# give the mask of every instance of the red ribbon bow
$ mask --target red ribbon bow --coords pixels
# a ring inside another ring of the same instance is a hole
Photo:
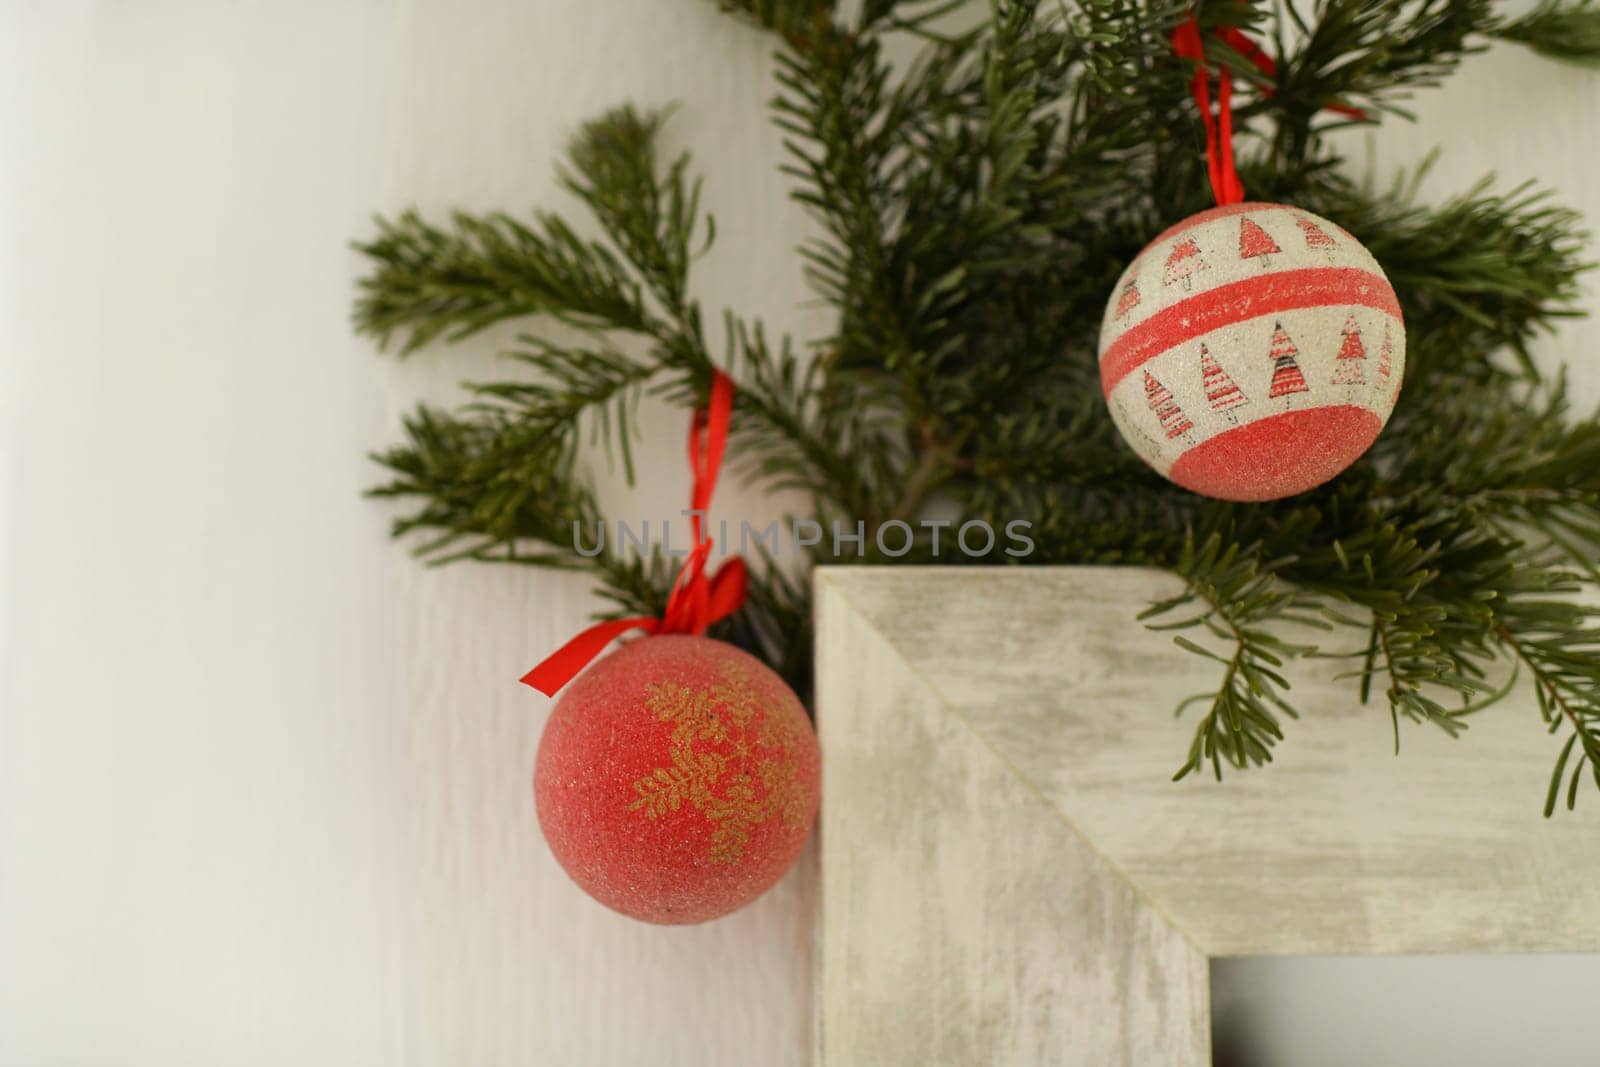
[[[1193,13],[1177,27],[1171,36],[1175,55],[1196,61],[1197,66],[1192,83],[1192,91],[1206,131],[1208,172],[1215,199],[1220,206],[1244,201],[1245,192],[1236,172],[1232,120],[1232,77],[1226,66],[1218,64],[1218,114],[1213,116],[1203,40],[1197,17]],[[1225,27],[1214,32],[1267,78],[1276,75],[1277,64],[1258,44],[1237,28]],[[1360,121],[1367,117],[1365,111],[1346,105],[1332,104],[1324,108]],[[1263,89],[1263,95],[1271,96],[1271,89]]]
[[[690,513],[694,544],[676,578],[662,618],[638,617],[604,621],[585,629],[521,678],[522,682],[551,697],[621,635],[636,628],[648,634],[697,634],[736,611],[746,599],[747,573],[743,559],[735,555],[708,577],[705,569],[713,544],[705,533],[705,521],[725,450],[734,394],[732,380],[719,370],[714,372],[708,406],[695,409],[687,446],[693,478]]]

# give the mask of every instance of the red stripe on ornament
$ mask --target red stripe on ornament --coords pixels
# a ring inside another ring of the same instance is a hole
[[[1207,496],[1231,501],[1250,502],[1278,499],[1308,491],[1341,473],[1370,447],[1385,423],[1375,412],[1356,405],[1329,405],[1268,416],[1223,432],[1189,449],[1176,460],[1167,475],[1176,484]]]
[[[1159,312],[1123,333],[1101,356],[1100,368],[1103,391],[1107,396],[1128,375],[1150,359],[1215,330],[1247,320],[1307,308],[1331,306],[1364,306],[1382,311],[1401,321],[1401,311],[1392,288],[1382,276],[1357,268],[1325,267],[1283,271],[1224,285],[1189,298]]]

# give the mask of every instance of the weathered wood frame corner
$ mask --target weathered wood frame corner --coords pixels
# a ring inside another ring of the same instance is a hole
[[[824,756],[818,973],[818,1064],[1210,1064],[1209,966],[1212,956],[1329,953],[1600,951],[1600,804],[1545,821],[1541,793],[1555,752],[1527,692],[1481,716],[1460,741],[1411,728],[1396,759],[1386,709],[1358,704],[1334,666],[1294,691],[1302,710],[1272,767],[1213,780],[1170,781],[1194,722],[1171,717],[1179,697],[1218,684],[1210,665],[1134,621],[1139,609],[1176,591],[1176,579],[1162,572],[1111,568],[823,568],[817,572],[818,722]]]

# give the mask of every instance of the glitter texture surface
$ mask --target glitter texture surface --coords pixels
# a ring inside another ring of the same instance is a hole
[[[557,860],[579,886],[609,908],[643,921],[670,924],[703,922],[737,910],[771,887],[796,860],[815,820],[821,769],[815,735],[798,699],[777,675],[753,657],[725,643],[701,637],[674,635],[637,639],[600,660],[567,687],[553,711],[540,744],[533,781],[541,828]]]
[[[1158,472],[1184,487],[1208,496],[1245,502],[1275,499],[1306,491],[1339,474],[1366,451],[1388,420],[1404,377],[1405,333],[1398,301],[1380,266],[1357,240],[1330,221],[1286,205],[1247,202],[1204,211],[1171,228],[1139,253],[1110,294],[1100,337],[1100,381],[1114,420],[1129,445]]]

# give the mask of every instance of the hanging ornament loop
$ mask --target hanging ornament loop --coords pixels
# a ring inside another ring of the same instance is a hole
[[[659,632],[700,634],[712,622],[733,612],[744,599],[745,577],[743,561],[735,556],[708,582],[704,573],[713,542],[705,535],[706,519],[724,455],[733,401],[732,380],[718,370],[714,377],[708,405],[695,411],[689,436],[688,455],[693,478],[690,512],[693,546],[673,586]]]
[[[711,625],[735,612],[747,598],[747,570],[741,557],[733,556],[708,577],[706,570],[713,544],[706,533],[706,519],[725,452],[734,398],[734,385],[728,376],[718,369],[713,375],[708,405],[695,409],[688,439],[688,455],[693,478],[690,513],[693,544],[674,582],[662,618],[636,617],[604,621],[585,629],[521,678],[522,682],[551,697],[602,652],[616,638],[634,629],[650,634],[700,634]]]
[[[1217,114],[1213,114],[1203,37],[1197,17],[1193,12],[1174,30],[1171,39],[1174,53],[1181,58],[1193,60],[1197,64],[1191,88],[1207,135],[1207,162],[1209,178],[1217,204],[1221,206],[1244,202],[1245,192],[1236,170],[1232,117],[1232,76],[1225,64],[1217,64]],[[1239,28],[1221,27],[1214,34],[1267,78],[1275,77],[1278,65],[1259,45]],[[1358,121],[1367,120],[1366,112],[1347,105],[1334,103],[1326,105],[1324,109]],[[1271,96],[1271,89],[1262,89],[1262,95]]]
[[[1200,113],[1207,137],[1207,166],[1213,192],[1218,206],[1242,203],[1246,194],[1236,171],[1232,121],[1232,77],[1226,66],[1218,65],[1217,114],[1213,114],[1203,39],[1197,17],[1192,14],[1174,30],[1172,37],[1173,50],[1179,57],[1194,60],[1197,65],[1192,82],[1192,92]]]

